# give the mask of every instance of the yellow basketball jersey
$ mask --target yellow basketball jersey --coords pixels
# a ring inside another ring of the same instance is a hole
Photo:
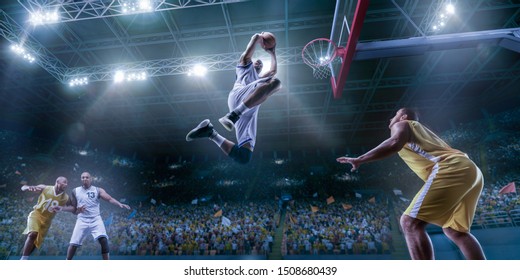
[[[33,207],[33,212],[39,214],[42,218],[47,219],[51,219],[55,216],[56,212],[51,212],[49,208],[52,206],[64,206],[68,200],[68,196],[66,193],[56,194],[54,186],[46,186],[42,191],[38,199],[38,203]]]
[[[440,138],[426,127],[416,121],[407,120],[411,131],[410,141],[397,153],[403,160],[422,180],[426,181],[434,165],[439,162],[451,156],[467,156],[466,154],[458,150],[452,148]]]

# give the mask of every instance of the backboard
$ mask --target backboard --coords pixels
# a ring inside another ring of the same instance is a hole
[[[345,84],[356,49],[357,44],[369,5],[369,0],[337,0],[335,10],[331,32],[330,39],[339,49],[344,48],[330,64],[331,75],[330,79],[333,93],[335,99],[341,98]]]

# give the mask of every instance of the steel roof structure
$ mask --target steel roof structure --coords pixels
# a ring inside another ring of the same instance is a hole
[[[316,38],[331,36],[336,0],[246,0],[152,1],[146,14],[124,11],[139,4],[138,0],[98,1],[50,1],[20,0],[0,3],[1,128],[32,132],[36,136],[81,146],[86,144],[145,159],[188,158],[193,155],[218,156],[220,151],[204,141],[185,142],[185,134],[203,119],[209,118],[224,136],[234,140],[234,135],[221,128],[217,119],[227,113],[227,95],[234,81],[234,68],[241,53],[254,33],[268,30],[277,36],[278,75],[284,88],[268,99],[260,108],[256,150],[269,154],[276,151],[288,154],[319,149],[339,154],[365,151],[389,136],[388,121],[399,107],[409,106],[418,108],[425,123],[440,132],[469,121],[480,119],[520,106],[520,3],[512,0],[485,1],[481,0],[425,1],[397,0],[371,0],[361,34],[357,51],[341,99],[333,99],[329,81],[315,79],[310,68],[302,62],[301,52],[306,43]],[[448,2],[455,4],[457,14],[446,22],[445,28],[436,32],[432,28],[441,6]],[[147,80],[115,84],[113,80],[116,70],[147,72]],[[59,16],[59,22],[39,25],[30,24],[30,12],[54,10]],[[27,63],[11,51],[10,44],[19,44],[35,57],[34,63]],[[197,63],[208,68],[206,77],[189,76],[188,72]],[[69,87],[69,81],[88,76],[88,85]],[[263,58],[269,58],[258,48],[255,54]]]

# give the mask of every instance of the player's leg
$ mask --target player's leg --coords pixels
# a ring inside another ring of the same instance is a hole
[[[256,89],[243,103],[247,108],[251,108],[258,105],[262,104],[267,98],[276,92],[280,90],[281,86],[281,82],[280,80],[276,78],[272,78],[268,83],[261,85],[258,87]]]
[[[103,236],[98,239],[98,241],[100,244],[101,248],[101,252],[103,260],[109,260],[109,246],[107,238]]]
[[[27,260],[34,250],[36,248],[35,243],[37,239],[38,235],[38,232],[32,231],[27,234],[27,237],[23,248],[21,260]]]
[[[199,138],[206,138],[212,141],[228,156],[237,162],[244,164],[249,162],[251,158],[252,149],[248,142],[240,147],[233,142],[225,138],[219,134],[213,127],[209,120],[207,119],[203,121],[196,127],[187,134],[186,139],[188,141],[192,141]]]
[[[68,260],[72,260],[75,254],[77,249],[79,246],[80,245],[73,244],[69,244],[69,246],[67,250],[67,255],[66,259]]]
[[[401,227],[404,233],[409,252],[412,259],[417,260],[430,260],[434,259],[434,255],[433,246],[431,240],[426,231],[427,223],[418,219],[411,217],[407,215],[402,215],[400,221]]]
[[[109,258],[109,252],[108,237],[104,223],[101,217],[102,216],[97,216],[93,222],[92,221],[90,229],[92,237],[100,243],[101,249],[101,253],[103,260],[108,260]]]
[[[458,220],[455,224],[465,226],[462,228],[456,229],[451,226],[444,227],[443,230],[444,234],[452,241],[456,244],[467,260],[482,260],[486,259],[485,255],[481,246],[477,239],[469,232],[475,212],[483,186],[483,179],[481,171],[471,162],[468,169],[467,167],[462,174],[469,177],[465,182],[471,182],[471,190],[466,193],[453,213],[454,219]],[[467,183],[462,185],[469,185]]]
[[[67,255],[66,259],[68,260],[72,260],[75,255],[77,248],[81,246],[84,238],[88,229],[88,224],[84,222],[80,219],[78,218],[75,225],[69,244],[67,251]]]
[[[230,141],[222,136],[214,129],[212,124],[207,118],[198,125],[193,129],[186,135],[186,141],[192,141],[196,139],[202,138],[206,138],[212,141],[228,156],[232,149],[235,144],[234,142]]]
[[[232,110],[223,117],[219,119],[219,122],[229,131],[233,130],[235,122],[236,123],[240,117],[240,116],[250,109],[263,103],[270,96],[276,92],[281,89],[281,81],[276,78],[272,78],[266,83],[260,85],[253,89],[252,93],[250,94],[241,102]]]
[[[26,240],[22,251],[22,255],[21,259],[24,260],[28,259],[35,249],[36,248],[40,248],[43,242],[43,239],[47,232],[50,226],[50,222],[43,222],[46,221],[39,216],[39,215],[32,211],[27,218],[27,224],[26,228],[22,234],[27,234]]]
[[[232,146],[231,151],[227,155],[238,163],[242,164],[246,164],[250,162],[252,157],[252,153],[251,146],[247,143],[241,146],[235,145]]]
[[[471,233],[467,232],[460,232],[450,228],[443,228],[443,231],[446,236],[457,245],[467,260],[485,260],[486,258],[484,254],[483,250],[478,241]]]

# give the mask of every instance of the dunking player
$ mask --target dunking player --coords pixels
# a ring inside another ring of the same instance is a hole
[[[227,130],[232,131],[234,127],[236,131],[237,144],[225,138],[218,133],[208,119],[203,120],[200,124],[188,133],[186,137],[186,141],[191,141],[198,138],[208,138],[221,148],[224,153],[237,162],[243,164],[248,163],[251,159],[256,140],[258,110],[261,104],[270,96],[281,88],[281,81],[273,76],[277,73],[277,61],[275,53],[275,46],[267,46],[264,39],[264,33],[257,34],[253,35],[245,50],[242,54],[236,69],[236,80],[233,87],[228,96],[228,105],[230,112],[218,120]],[[259,59],[253,62],[252,57],[257,43],[271,56],[271,67],[269,71],[264,74],[260,75],[263,65],[262,61]]]
[[[391,136],[376,147],[359,157],[341,157],[336,160],[341,163],[348,163],[352,165],[352,170],[356,170],[361,164],[381,159],[397,153],[412,170],[423,180],[424,184],[402,216],[400,221],[412,259],[434,259],[434,252],[431,241],[425,229],[428,224],[434,224],[442,227],[444,234],[455,243],[467,259],[485,259],[484,253],[477,239],[469,232],[474,216],[477,204],[483,187],[483,177],[481,171],[468,157],[465,153],[452,148],[440,138],[419,122],[416,112],[408,108],[401,108],[390,121]]]

